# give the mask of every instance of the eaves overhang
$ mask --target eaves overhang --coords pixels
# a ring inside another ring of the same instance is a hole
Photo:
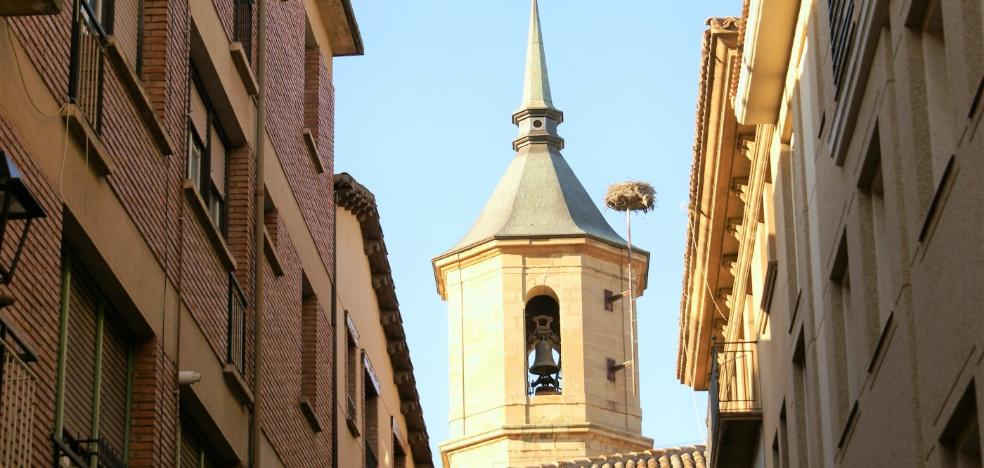
[[[744,34],[741,69],[735,97],[735,113],[738,121],[743,124],[760,124],[773,123],[777,120],[784,85],[791,54],[792,44],[801,2],[792,0],[750,0]]]
[[[329,42],[332,57],[351,56],[359,56],[364,54],[364,46],[362,38],[352,5],[350,0],[305,0],[305,3],[311,3],[317,14],[318,21],[312,21],[312,25],[319,22],[323,30],[323,35]]]
[[[741,27],[739,17],[709,18],[703,41],[701,65],[699,79],[689,205],[688,226],[684,250],[682,288],[680,308],[677,366],[677,376],[681,383],[697,389],[707,388],[706,375],[715,309],[714,301],[718,286],[718,266],[721,260],[721,235],[727,222],[728,185],[720,186],[730,182],[730,171],[735,151],[735,135],[737,128],[729,97],[737,67],[729,65],[736,59]]]

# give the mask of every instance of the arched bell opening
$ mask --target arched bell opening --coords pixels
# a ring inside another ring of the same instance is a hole
[[[547,295],[538,295],[533,297],[525,304],[525,319],[526,347],[528,370],[528,392],[532,395],[540,395],[561,394],[561,342],[559,304],[557,300]]]

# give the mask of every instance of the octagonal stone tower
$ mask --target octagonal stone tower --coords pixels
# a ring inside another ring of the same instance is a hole
[[[608,224],[561,154],[564,142],[556,131],[564,116],[552,103],[542,42],[537,3],[533,0],[523,100],[512,121],[519,127],[519,137],[512,143],[516,154],[472,229],[456,246],[432,260],[439,294],[448,304],[450,376],[450,439],[440,446],[443,464],[457,468],[522,466],[595,455],[651,449],[653,441],[642,436],[637,367],[632,364],[638,351],[632,338],[629,302],[622,293],[628,290],[628,249],[625,241]],[[632,262],[635,294],[645,291],[649,253],[634,248]],[[534,359],[556,372],[541,381],[530,372]]]

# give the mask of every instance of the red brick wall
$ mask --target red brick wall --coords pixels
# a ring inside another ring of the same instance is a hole
[[[216,359],[225,360],[227,272],[181,190],[186,168],[186,113],[188,82],[189,22],[187,1],[145,0],[141,82],[174,148],[173,156],[160,154],[114,68],[107,66],[101,140],[116,165],[113,173],[104,178],[171,282],[179,287],[179,298],[205,333]],[[302,2],[271,2],[268,11],[268,132],[281,163],[324,264],[331,270],[334,211],[331,177],[333,165],[333,89],[324,59],[310,56],[317,85],[308,101],[318,104],[305,121],[305,58],[304,8]],[[1,288],[19,301],[2,312],[23,329],[40,354],[33,367],[40,379],[32,466],[48,466],[53,418],[58,321],[62,232],[62,202],[56,188],[48,184],[18,135],[18,124],[0,111],[0,146],[20,165],[26,180],[49,214],[35,225],[13,285]],[[268,349],[263,362],[269,369],[268,386],[258,392],[268,400],[265,431],[289,466],[304,466],[312,460],[330,460],[332,409],[328,403],[315,405],[325,433],[315,434],[300,413],[301,379],[301,271],[298,255],[280,219],[266,220],[277,225],[276,248],[284,264],[285,276],[275,277],[267,264],[261,265],[267,284]],[[166,355],[160,336],[137,343],[134,402],[131,436],[131,466],[172,466],[177,409],[174,378],[176,356]],[[69,1],[60,15],[8,19],[15,37],[28,52],[23,66],[35,67],[58,103],[67,101],[72,6]],[[253,222],[254,156],[250,148],[231,149],[228,159],[228,245],[237,261],[236,277],[252,304],[255,262]],[[321,402],[331,401],[332,332],[326,307],[318,306],[315,392]],[[315,131],[327,173],[315,173],[301,136],[306,123]],[[253,306],[247,310],[246,382],[252,382],[252,332]],[[232,37],[232,0],[214,0],[225,30]],[[318,297],[319,304],[329,304],[330,297]]]
[[[56,373],[61,277],[61,246],[62,216],[57,188],[49,185],[30,156],[25,150],[17,133],[9,124],[0,118],[0,146],[15,162],[24,174],[25,182],[38,199],[48,216],[35,222],[25,246],[13,283],[9,286],[0,286],[0,291],[16,298],[17,302],[0,312],[24,332],[29,343],[34,346],[38,355],[38,362],[29,365],[38,377],[33,433],[33,459],[26,464],[30,466],[51,466],[51,448],[49,436],[52,432],[54,413],[54,385]],[[12,257],[12,244],[9,240],[4,243],[1,257],[6,261]],[[19,230],[10,234],[19,234]]]

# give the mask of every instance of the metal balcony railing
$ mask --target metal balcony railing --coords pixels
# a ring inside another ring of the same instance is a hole
[[[77,468],[90,468],[94,466],[98,468],[126,468],[127,464],[122,454],[116,451],[105,439],[101,438],[78,440],[73,437],[66,431],[60,439],[53,439],[55,453],[58,466]]]
[[[233,364],[240,373],[244,374],[245,350],[245,314],[247,307],[247,303],[246,298],[236,279],[234,274],[230,273],[229,276],[227,320],[227,363]]]
[[[4,318],[0,317],[0,466],[17,466],[27,460],[31,460],[32,452],[32,435],[36,405],[36,396],[39,379],[29,365],[37,360],[35,352],[22,339]]]
[[[96,132],[100,131],[102,120],[104,78],[106,58],[106,32],[101,25],[99,17],[85,0],[74,1],[72,41],[71,48],[71,61],[69,79],[69,100],[77,105],[81,112]]]
[[[127,466],[122,455],[115,450],[105,439],[100,438],[81,441],[86,448],[86,455],[89,460],[95,459],[99,468],[126,468]]]
[[[354,435],[359,436],[361,433],[357,423],[357,409],[355,400],[353,399],[351,395],[346,395],[346,423],[349,429]]]
[[[758,381],[757,342],[731,342],[715,345],[709,395],[710,416],[712,425],[717,427],[722,417],[737,416],[761,413],[761,404]]]

